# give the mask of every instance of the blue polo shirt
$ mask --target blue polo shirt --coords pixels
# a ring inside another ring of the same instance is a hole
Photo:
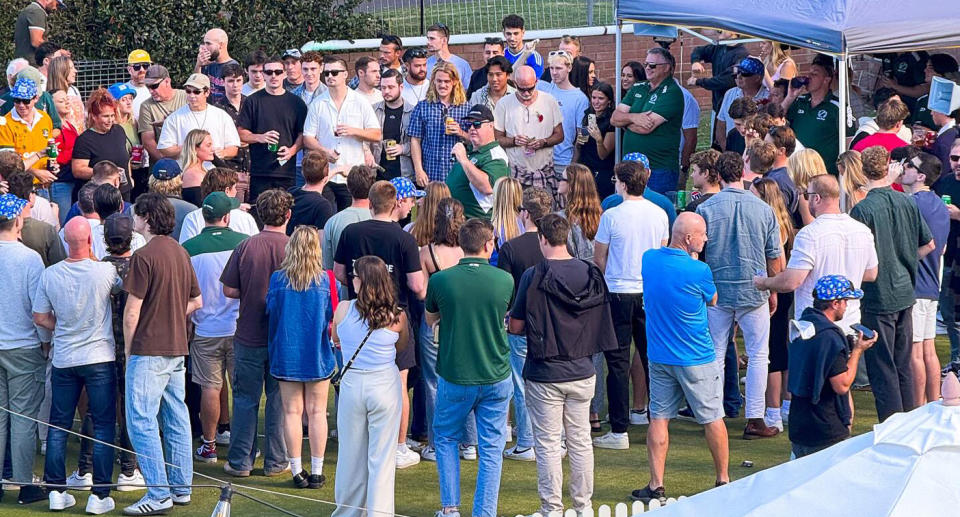
[[[644,301],[648,357],[650,362],[679,366],[695,366],[715,361],[714,347],[709,331],[707,317],[707,304],[717,292],[710,269],[706,264],[690,257],[685,251],[676,248],[663,247],[646,251],[642,258],[642,276],[644,280]]]

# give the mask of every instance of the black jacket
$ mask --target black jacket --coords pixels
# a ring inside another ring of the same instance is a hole
[[[708,45],[696,47],[691,54],[691,63],[702,61],[711,63],[712,71],[712,78],[698,78],[695,84],[712,92],[712,111],[719,112],[725,92],[736,85],[732,70],[733,66],[738,64],[741,60],[749,55],[748,49],[741,44],[735,45]]]

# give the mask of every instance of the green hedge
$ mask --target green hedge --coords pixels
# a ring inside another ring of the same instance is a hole
[[[300,46],[310,40],[374,38],[382,31],[382,25],[369,14],[355,13],[354,8],[363,0],[207,0],[203,2],[190,2],[186,0],[73,0],[50,16],[49,39],[72,51],[76,59],[124,59],[131,50],[141,47],[149,52],[153,60],[166,65],[174,76],[185,77],[194,65],[198,47],[206,30],[215,27],[223,28],[229,35],[230,55],[239,61],[250,51],[261,48],[269,53]],[[13,6],[0,10],[0,27],[6,27],[7,38],[0,46],[0,58],[4,64],[13,56],[13,28],[19,9],[28,4],[28,0],[5,0]]]

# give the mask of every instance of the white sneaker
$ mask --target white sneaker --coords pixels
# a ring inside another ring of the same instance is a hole
[[[217,432],[215,435],[215,443],[218,445],[226,445],[226,446],[230,445],[231,435],[230,429],[223,432]]]
[[[461,459],[471,461],[475,461],[477,458],[477,450],[476,446],[472,445],[467,445],[459,444],[459,452]]]
[[[629,449],[629,438],[627,433],[619,433],[609,432],[599,437],[593,438],[593,445],[595,448],[599,448],[619,450],[624,450]]]
[[[646,408],[640,410],[636,409],[631,409],[629,416],[629,423],[632,425],[649,425],[649,419],[648,412]]]
[[[427,461],[436,462],[436,453],[435,449],[432,445],[428,445],[421,450],[420,455],[422,460]]]
[[[70,490],[74,490],[89,491],[93,484],[93,480],[92,473],[88,473],[81,476],[78,471],[75,471],[67,478],[66,483]]]
[[[518,445],[517,445],[504,451],[503,454],[504,458],[519,461],[524,461],[531,462],[536,460],[535,452],[532,447],[522,448]]]
[[[91,494],[88,499],[85,511],[87,514],[98,515],[107,513],[115,509],[115,503],[112,497],[108,496],[102,499],[94,494]]]
[[[404,444],[398,444],[396,450],[396,469],[402,469],[410,467],[418,464],[421,460],[420,455],[413,451]]]
[[[141,500],[123,509],[123,515],[157,515],[165,513],[173,507],[173,501],[169,497],[159,501],[151,499],[148,497],[143,497]]]
[[[74,496],[65,491],[58,491],[54,490],[48,493],[49,509],[52,511],[61,511],[67,508],[73,507],[76,503]]]
[[[145,481],[141,473],[138,469],[135,469],[132,475],[127,476],[122,473],[118,476],[117,486],[116,490],[122,492],[145,490]]]
[[[407,448],[415,452],[419,453],[427,444],[409,437],[407,437],[405,441]]]
[[[183,506],[189,505],[191,501],[191,494],[184,494],[180,495],[176,494],[172,494],[171,498],[174,505]]]

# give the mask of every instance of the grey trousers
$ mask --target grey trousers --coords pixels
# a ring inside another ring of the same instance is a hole
[[[46,363],[38,343],[36,347],[0,350],[0,406],[7,407],[13,412],[37,419],[44,392],[43,388]],[[10,444],[13,481],[27,484],[32,481],[34,455],[36,450],[37,423],[0,410],[0,465],[4,463],[8,426],[10,430]]]

